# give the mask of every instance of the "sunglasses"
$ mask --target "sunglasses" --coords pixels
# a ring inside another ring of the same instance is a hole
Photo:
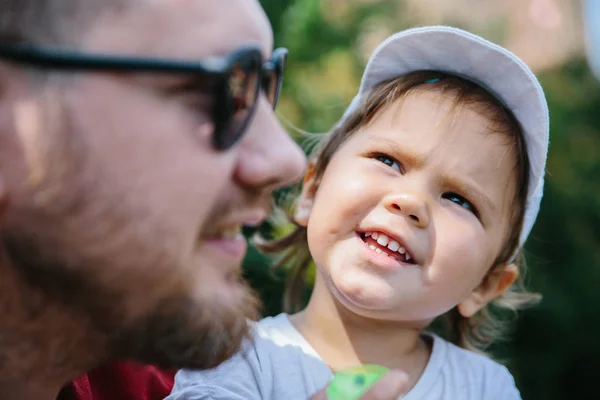
[[[196,61],[174,60],[77,53],[66,51],[42,48],[24,44],[0,44],[0,58],[15,63],[24,64],[42,69],[66,71],[90,71],[94,72],[107,71],[130,73],[156,73],[188,75],[210,80],[209,93],[213,97],[212,118],[214,125],[213,145],[220,150],[229,149],[244,135],[256,108],[260,91],[263,91],[267,99],[274,109],[277,103],[281,89],[284,67],[288,51],[284,47],[274,50],[271,58],[264,63],[261,51],[256,47],[244,47],[222,57],[208,57]]]

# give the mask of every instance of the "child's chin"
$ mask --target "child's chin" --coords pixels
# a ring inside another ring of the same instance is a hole
[[[335,282],[336,290],[336,296],[341,303],[349,309],[359,314],[363,311],[383,311],[390,310],[392,306],[394,292],[392,287],[384,280],[380,277],[368,276],[370,277],[352,277],[347,274],[339,282]]]

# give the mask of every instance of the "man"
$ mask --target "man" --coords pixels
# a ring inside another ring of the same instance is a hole
[[[234,354],[247,332],[246,319],[256,316],[256,302],[240,278],[240,264],[247,248],[240,227],[259,225],[268,215],[271,191],[300,177],[306,164],[302,153],[278,123],[273,112],[285,51],[272,52],[272,32],[259,3],[247,0],[7,0],[0,5],[0,308],[0,399],[54,400],[64,383],[112,360],[130,359],[167,368],[211,368]]]

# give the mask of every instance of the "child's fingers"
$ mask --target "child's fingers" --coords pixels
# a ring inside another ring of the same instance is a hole
[[[396,400],[400,396],[407,392],[408,378],[407,374],[398,370],[393,370],[384,376],[368,391],[361,397],[361,400]]]
[[[326,387],[311,397],[309,400],[327,400]]]

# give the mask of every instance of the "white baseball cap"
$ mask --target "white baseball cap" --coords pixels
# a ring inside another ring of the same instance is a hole
[[[363,75],[359,91],[338,124],[344,121],[359,105],[363,94],[379,83],[416,71],[427,70],[438,71],[463,78],[476,83],[498,99],[503,105],[513,113],[522,128],[530,166],[530,174],[523,228],[520,235],[519,248],[524,244],[534,224],[539,210],[543,192],[545,170],[549,141],[549,114],[544,92],[537,78],[525,63],[513,53],[472,33],[457,28],[445,26],[428,26],[410,29],[392,35],[379,45],[370,58]]]

